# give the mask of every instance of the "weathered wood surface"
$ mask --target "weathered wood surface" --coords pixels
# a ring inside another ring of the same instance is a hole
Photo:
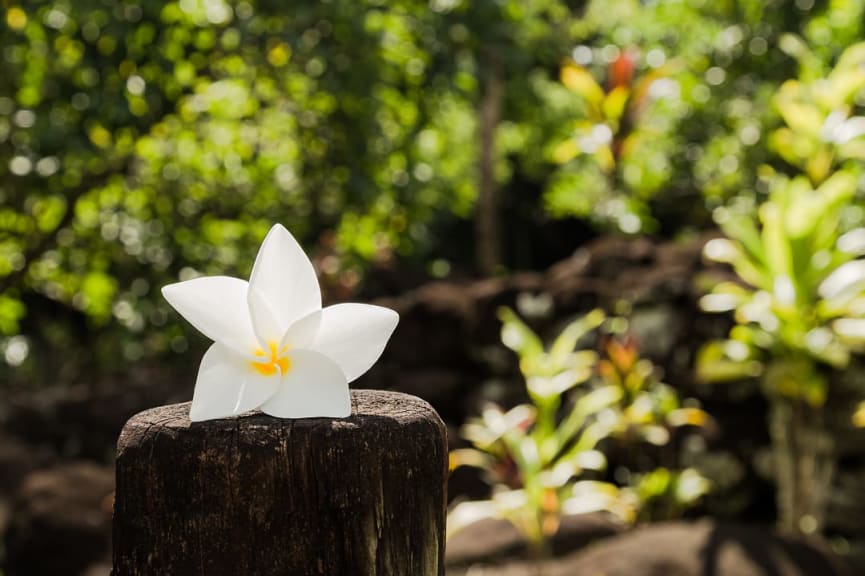
[[[280,420],[258,413],[226,419],[190,424],[188,403],[160,407],[137,414],[125,426],[118,442],[116,497],[114,515],[114,576],[267,576],[271,575],[408,576],[443,575],[447,453],[445,428],[435,411],[424,401],[406,394],[361,390],[352,392],[352,416],[343,420],[325,419]]]

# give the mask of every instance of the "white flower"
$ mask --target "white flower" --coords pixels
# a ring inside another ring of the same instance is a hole
[[[201,360],[190,413],[192,422],[237,415],[257,408],[270,415],[285,418],[326,417],[348,417],[351,411],[348,383],[365,373],[380,356],[398,321],[397,313],[387,308],[361,304],[339,304],[322,309],[320,290],[313,266],[291,234],[278,223],[268,233],[258,253],[249,281],[222,276],[204,277],[165,286],[162,292],[167,301],[190,323],[214,342]]]

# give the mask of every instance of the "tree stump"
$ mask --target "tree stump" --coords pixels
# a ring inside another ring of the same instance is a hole
[[[432,407],[416,397],[391,392],[360,390],[352,392],[352,414],[349,418],[282,420],[259,413],[191,424],[188,403],[160,407],[137,414],[125,425],[118,442],[113,561],[114,576],[159,576],[378,575],[443,576],[447,462],[446,429]]]

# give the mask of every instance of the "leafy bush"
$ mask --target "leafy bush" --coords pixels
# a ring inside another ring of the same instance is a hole
[[[521,404],[507,411],[489,403],[478,418],[468,420],[461,433],[474,447],[451,452],[451,468],[464,465],[481,468],[494,491],[490,500],[462,502],[450,512],[448,525],[451,533],[480,518],[492,516],[509,519],[525,536],[535,550],[543,553],[546,539],[557,530],[561,515],[602,510],[610,512],[626,522],[649,518],[650,506],[662,516],[675,516],[698,500],[708,490],[708,484],[695,469],[677,471],[661,468],[635,476],[635,486],[624,488],[603,480],[600,474],[606,464],[602,442],[668,444],[672,427],[704,424],[708,416],[696,407],[682,408],[674,391],[654,378],[654,366],[638,357],[634,345],[609,339],[603,359],[594,351],[578,347],[584,338],[604,321],[604,314],[597,309],[567,325],[547,349],[538,336],[509,309],[500,309],[503,343],[517,353],[530,404]]]
[[[594,78],[590,70],[571,61],[561,68],[561,82],[579,98],[583,107],[583,113],[566,139],[553,149],[552,156],[555,162],[564,165],[556,174],[545,196],[546,208],[554,214],[568,214],[589,217],[601,223],[613,223],[617,229],[627,233],[649,232],[657,228],[647,203],[668,184],[672,167],[668,160],[674,143],[670,133],[684,111],[678,96],[679,85],[669,77],[673,64],[659,65],[638,76],[635,71],[637,55],[635,50],[626,50],[607,66],[607,91]]]
[[[714,343],[704,348],[698,365],[703,379],[712,380],[769,375],[767,392],[805,400],[815,406],[821,406],[826,400],[827,384],[816,363],[842,369],[848,365],[852,351],[861,350],[865,342],[865,308],[865,270],[859,257],[865,254],[865,227],[843,232],[842,213],[856,192],[856,178],[845,172],[838,172],[814,189],[806,177],[790,179],[775,175],[769,199],[760,206],[757,218],[734,210],[718,210],[718,222],[727,237],[711,240],[705,247],[705,255],[715,261],[728,263],[744,283],[727,281],[717,284],[701,302],[703,309],[714,312],[733,311],[736,323],[727,342]],[[787,363],[795,363],[796,369],[781,369]]]
[[[770,195],[756,209],[742,200],[716,212],[716,219],[726,237],[709,241],[704,250],[709,259],[731,265],[739,281],[718,283],[700,302],[706,311],[733,311],[735,324],[727,341],[707,344],[698,357],[698,372],[705,381],[759,377],[771,405],[770,429],[775,453],[781,525],[792,531],[811,532],[821,530],[834,467],[833,442],[822,416],[834,370],[846,369],[853,353],[865,350],[865,259],[865,233],[860,206],[855,205],[862,149],[865,144],[865,118],[853,115],[854,105],[865,86],[865,43],[848,48],[825,77],[812,78],[804,66],[800,78],[783,83],[773,99],[786,125],[773,132],[772,140],[779,154],[802,173],[790,179],[764,165],[761,175]],[[811,54],[791,36],[784,39],[805,61]]]

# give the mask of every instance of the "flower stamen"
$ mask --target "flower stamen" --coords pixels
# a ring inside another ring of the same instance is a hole
[[[259,373],[265,376],[274,376],[279,369],[281,375],[286,374],[290,368],[290,360],[286,353],[288,347],[277,348],[276,342],[268,342],[269,353],[259,348],[254,351],[254,355],[263,359],[262,361],[250,361],[250,366]]]

